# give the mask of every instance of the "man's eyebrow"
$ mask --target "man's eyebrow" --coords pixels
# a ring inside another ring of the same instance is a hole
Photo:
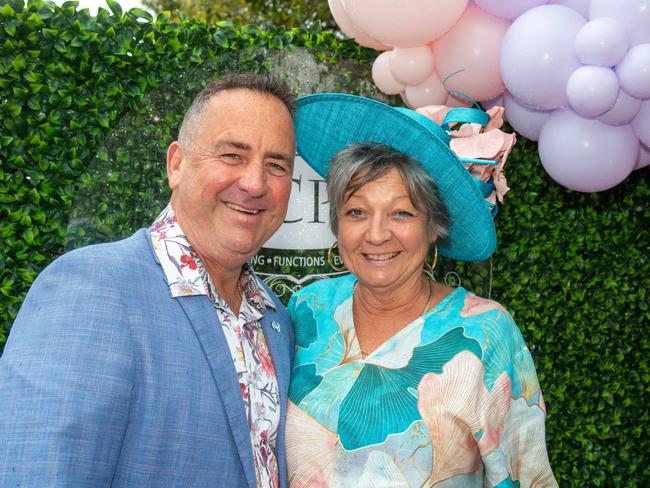
[[[216,144],[214,148],[218,150],[221,149],[233,148],[243,150],[250,150],[251,146],[248,144],[240,141],[230,140],[221,141]]]
[[[247,143],[239,141],[233,140],[227,140],[218,142],[215,146],[216,151],[225,150],[230,148],[249,151],[253,148]],[[293,163],[294,157],[293,155],[277,152],[272,151],[265,154],[266,157],[283,161],[290,165]]]

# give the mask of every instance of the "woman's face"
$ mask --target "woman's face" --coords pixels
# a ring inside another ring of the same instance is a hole
[[[347,267],[358,279],[361,284],[367,287],[384,290],[398,289],[402,285],[413,279],[419,279],[430,243],[435,240],[435,236],[427,229],[427,215],[415,209],[400,172],[394,168],[379,178],[366,184],[345,200],[339,214],[339,225],[338,244],[341,255]]]

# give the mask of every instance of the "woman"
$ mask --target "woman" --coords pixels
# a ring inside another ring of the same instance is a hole
[[[428,249],[458,259],[473,261],[488,258],[497,242],[490,209],[468,171],[446,145],[446,133],[428,119],[412,111],[393,108],[375,101],[348,95],[323,94],[301,98],[296,123],[299,154],[328,182],[330,221],[342,259],[350,274],[339,278],[319,281],[297,292],[288,304],[297,335],[288,413],[286,441],[290,480],[293,487],[557,486],[546,455],[544,425],[545,409],[532,358],[514,321],[499,303],[477,297],[462,288],[451,288],[432,280],[426,271]]]

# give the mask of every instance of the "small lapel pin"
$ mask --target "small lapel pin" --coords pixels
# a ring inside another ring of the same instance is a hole
[[[281,327],[278,321],[273,320],[271,324],[272,329],[276,331],[276,332],[280,332],[281,328]]]

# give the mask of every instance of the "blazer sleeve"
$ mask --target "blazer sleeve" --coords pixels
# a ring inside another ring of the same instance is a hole
[[[73,252],[58,259],[38,277],[28,295],[11,330],[0,365],[0,486],[38,486],[93,487],[110,485],[119,455],[128,418],[135,371],[127,312],[122,299],[128,291],[128,284],[115,282],[115,266],[106,263],[105,259],[83,250]]]

